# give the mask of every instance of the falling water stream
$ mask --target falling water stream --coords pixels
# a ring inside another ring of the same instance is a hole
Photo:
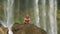
[[[57,34],[57,27],[56,23],[57,25],[56,18],[56,13],[57,9],[56,11],[57,7],[58,6],[54,6],[58,4],[55,3],[58,1],[54,0],[49,0],[49,8],[50,6],[49,11],[49,15],[50,27],[50,33],[48,34]]]
[[[39,27],[40,27],[39,20],[39,11],[38,4],[38,0],[34,0],[34,11],[35,23],[36,21],[35,25]]]
[[[4,22],[5,22],[7,27],[9,30],[8,34],[9,32],[9,34],[13,34],[11,30],[11,28],[13,24],[12,25],[13,19],[13,6],[14,0],[7,0],[5,1],[4,2],[4,13],[5,17]]]
[[[46,32],[46,0],[42,0],[42,18],[43,28]]]

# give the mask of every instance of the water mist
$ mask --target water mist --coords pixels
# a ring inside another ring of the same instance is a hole
[[[12,34],[13,34],[11,30],[11,28],[13,24],[12,25],[13,19],[13,6],[14,0],[7,0],[5,1],[4,2],[4,13],[5,17],[4,21],[6,24],[7,29],[8,27],[9,32],[7,33]]]
[[[48,32],[50,32],[47,34],[57,34],[57,24],[56,19],[57,21],[56,17],[57,7],[57,1],[55,0],[49,0],[49,13],[48,11],[49,18],[50,28]]]
[[[35,23],[36,21],[35,25],[38,27],[40,27],[39,18],[39,11],[38,4],[38,0],[34,0],[34,11]]]

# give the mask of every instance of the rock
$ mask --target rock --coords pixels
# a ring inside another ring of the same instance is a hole
[[[2,26],[0,26],[0,34],[8,34],[8,29]]]
[[[6,28],[0,27],[0,34],[8,34],[8,29]]]
[[[43,29],[39,28],[36,26],[32,24],[20,24],[16,23],[12,26],[12,30],[13,34],[46,34],[46,33]]]

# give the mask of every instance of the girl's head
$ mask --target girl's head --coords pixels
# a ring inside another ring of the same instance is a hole
[[[26,15],[26,18],[29,18],[29,15]]]

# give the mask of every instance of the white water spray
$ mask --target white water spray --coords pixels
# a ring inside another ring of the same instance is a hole
[[[49,0],[49,8],[50,6],[49,12],[49,16],[50,26],[50,30],[48,34],[57,34],[57,26],[56,23],[57,25],[56,20],[56,12],[57,6],[54,5],[58,5],[55,3],[58,1],[53,0]],[[54,1],[55,1],[55,2],[54,3]]]
[[[35,26],[36,24],[39,28],[40,27],[39,20],[39,11],[38,4],[38,0],[34,0],[34,11],[35,23],[36,21]]]
[[[46,0],[41,0],[42,2],[42,18],[43,28],[46,32]]]
[[[55,34],[59,34],[57,32],[57,27],[58,29],[57,24],[57,18],[56,20],[57,16],[56,18],[57,14],[57,0],[55,0],[55,5],[54,3],[55,7]]]
[[[11,24],[13,21],[13,13],[12,15],[13,11],[13,6],[14,0],[6,0],[8,1],[4,1],[4,12],[5,16],[4,23],[5,21],[7,28],[8,26],[9,32],[7,33],[12,34],[13,34],[11,30],[11,28],[13,24]]]

